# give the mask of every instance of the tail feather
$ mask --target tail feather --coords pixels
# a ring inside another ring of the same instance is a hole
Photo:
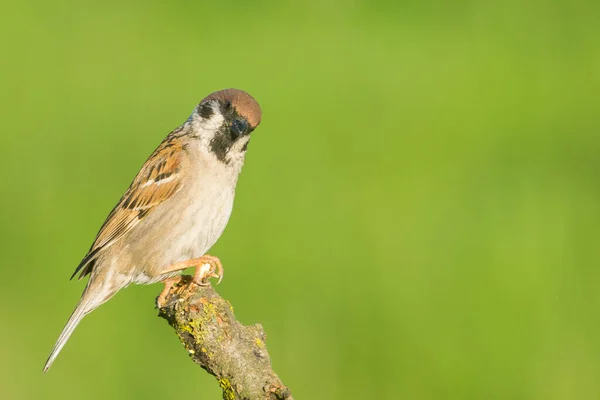
[[[52,350],[50,355],[44,366],[43,372],[46,373],[51,366],[62,349],[79,323],[85,315],[91,311],[88,308],[89,301],[83,302],[83,298],[70,317]]]
[[[53,363],[73,332],[85,315],[94,310],[113,296],[117,290],[105,290],[108,288],[103,284],[91,286],[91,279],[88,283],[80,301],[67,322],[48,358],[44,367],[43,372],[46,373]]]

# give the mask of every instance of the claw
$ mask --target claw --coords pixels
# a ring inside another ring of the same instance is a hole
[[[219,261],[217,264],[217,269],[218,273],[217,274],[213,273],[212,276],[218,278],[217,285],[220,284],[223,278],[224,272],[224,270],[221,263]]]
[[[171,265],[161,272],[165,274],[172,272],[179,271],[189,267],[195,266],[195,272],[193,278],[193,283],[202,286],[206,286],[210,285],[209,279],[213,277],[218,278],[217,284],[222,281],[224,270],[219,258],[209,255],[205,255],[201,257],[180,262]]]
[[[201,286],[206,286],[210,285],[209,279],[213,277],[218,278],[217,285],[222,281],[223,275],[224,270],[220,261],[217,257],[214,257],[209,255],[205,255],[197,260],[204,263],[196,266],[196,273],[195,271],[193,282]]]
[[[181,276],[178,276],[174,277],[168,278],[162,281],[163,282],[165,286],[162,291],[159,295],[156,300],[156,303],[158,308],[162,308],[164,305],[167,297],[172,287],[180,282],[181,282],[182,278]]]

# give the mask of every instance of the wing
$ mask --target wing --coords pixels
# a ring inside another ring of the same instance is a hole
[[[182,188],[181,176],[181,166],[185,148],[180,139],[174,138],[162,143],[148,159],[126,192],[104,222],[92,246],[71,277],[71,279],[81,270],[80,279],[92,272],[98,255],[118,241],[129,232],[144,218],[153,212],[157,206],[170,198]]]

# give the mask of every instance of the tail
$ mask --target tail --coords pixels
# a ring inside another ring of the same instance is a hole
[[[85,315],[96,309],[98,307],[113,296],[116,292],[116,290],[108,294],[97,287],[93,288],[89,287],[91,282],[89,281],[80,301],[70,317],[52,350],[44,366],[43,372],[46,373],[53,363],[73,332]]]

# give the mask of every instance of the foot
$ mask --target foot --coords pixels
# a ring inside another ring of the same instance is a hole
[[[164,289],[162,291],[157,298],[156,303],[158,308],[162,308],[164,305],[164,303],[168,294],[172,287],[180,282],[181,282],[182,278],[181,276],[174,276],[176,277],[172,277],[165,279],[162,281],[165,285]]]
[[[195,259],[196,263],[195,262],[196,267],[192,282],[201,286],[207,286],[210,284],[209,280],[213,277],[218,278],[217,285],[221,282],[224,272],[222,264],[218,258],[213,256],[207,255],[202,256],[202,257]]]
[[[217,283],[221,282],[223,275],[223,268],[220,260],[216,257],[208,255],[205,255],[201,257],[180,262],[171,265],[164,269],[160,274],[167,274],[173,272],[182,270],[194,266],[196,269],[193,278],[193,282],[201,286],[208,286],[210,277],[215,277],[219,278]]]

